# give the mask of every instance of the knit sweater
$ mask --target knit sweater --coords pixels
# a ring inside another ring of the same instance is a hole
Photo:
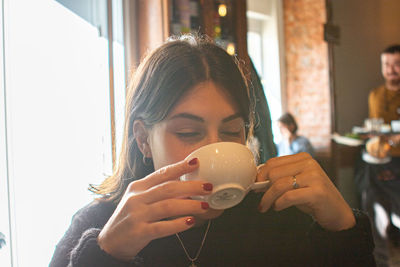
[[[307,215],[294,208],[289,208],[283,211],[278,212],[271,210],[266,213],[259,213],[256,208],[262,195],[254,193],[249,193],[245,200],[236,207],[225,210],[221,216],[213,220],[205,242],[200,255],[196,262],[196,266],[353,266],[376,266],[372,255],[373,245],[368,217],[355,209],[356,226],[348,230],[337,232],[332,232],[324,230]],[[95,200],[75,214],[69,228],[57,246],[49,267],[91,267],[116,266],[120,267],[143,266],[189,266],[190,262],[176,236],[174,235],[151,241],[131,262],[122,262],[109,255],[100,248],[97,242],[97,236],[116,208],[115,203]],[[180,234],[183,242],[189,253],[193,258],[199,248],[205,231],[206,225],[199,227],[194,227]]]

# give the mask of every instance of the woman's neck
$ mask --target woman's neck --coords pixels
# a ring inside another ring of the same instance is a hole
[[[292,134],[289,138],[289,142],[290,144],[297,138],[297,134]]]

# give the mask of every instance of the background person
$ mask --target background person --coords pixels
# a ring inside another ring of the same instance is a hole
[[[400,45],[393,45],[383,50],[381,57],[381,69],[383,77],[385,81],[384,84],[372,90],[369,95],[369,118],[382,118],[385,123],[389,123],[393,120],[400,120]]]
[[[373,222],[373,233],[376,245],[375,254],[377,262],[380,266],[388,266],[388,255],[389,253],[388,242],[396,246],[400,245],[400,238],[399,225],[395,226],[392,219],[395,217],[400,218],[400,149],[399,144],[400,134],[375,136],[368,140],[366,147],[367,152],[375,158],[382,159],[392,156],[390,162],[379,164],[371,164],[361,160],[356,172],[356,183],[361,196],[361,205],[364,210],[368,212]],[[394,120],[400,120],[400,45],[393,45],[386,48],[381,54],[381,69],[384,80],[384,84],[372,90],[369,95],[369,118],[382,118],[385,124],[389,124]]]
[[[389,124],[394,120],[400,120],[400,45],[392,45],[383,50],[381,57],[381,67],[382,75],[385,81],[384,84],[374,89],[370,92],[368,101],[369,107],[369,118],[380,118],[384,120],[384,123]],[[392,146],[390,154],[395,157],[400,157],[400,133],[398,134],[394,134],[386,138],[386,142]],[[373,150],[367,150],[373,154]]]
[[[245,144],[252,135],[253,127],[253,109],[245,79],[235,62],[223,49],[204,39],[188,36],[184,36],[177,40],[171,40],[154,51],[141,63],[128,89],[124,139],[118,167],[115,174],[93,189],[101,198],[94,201],[76,213],[68,230],[57,246],[50,266],[98,266],[196,266],[374,266],[372,251],[373,246],[368,218],[360,212],[351,210],[335,187],[317,163],[306,153],[271,159],[258,167],[257,181],[271,180],[271,187],[264,193],[249,193],[240,205],[226,210],[210,209],[207,203],[191,199],[188,196],[210,194],[213,185],[205,181],[180,182],[179,177],[197,169],[201,163],[196,159],[185,160],[191,152],[207,144],[223,141]]]
[[[282,135],[282,140],[277,146],[278,156],[290,155],[295,154],[302,152],[308,153],[312,156],[314,156],[314,149],[309,141],[306,137],[297,135],[298,126],[294,117],[289,113],[284,113],[278,120],[278,124],[280,131]]]

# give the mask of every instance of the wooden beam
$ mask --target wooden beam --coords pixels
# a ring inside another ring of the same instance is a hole
[[[138,44],[140,58],[148,52],[156,48],[161,45],[169,34],[168,9],[168,0],[137,0],[137,9],[138,21],[137,19],[138,27]]]
[[[237,47],[236,49],[239,59],[244,61],[247,69],[250,65],[250,61],[247,49],[247,20],[246,11],[247,7],[246,4],[246,0],[234,0],[234,8],[235,12],[234,17],[235,39]]]

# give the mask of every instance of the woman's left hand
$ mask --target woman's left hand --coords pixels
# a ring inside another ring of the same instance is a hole
[[[271,180],[271,187],[266,191],[260,203],[259,210],[265,212],[272,207],[277,211],[285,209],[292,206],[295,206],[304,212],[311,215],[324,229],[332,231],[338,231],[348,229],[355,225],[355,218],[351,209],[329,178],[318,164],[309,154],[303,152],[295,155],[273,158],[258,167],[257,181]]]

